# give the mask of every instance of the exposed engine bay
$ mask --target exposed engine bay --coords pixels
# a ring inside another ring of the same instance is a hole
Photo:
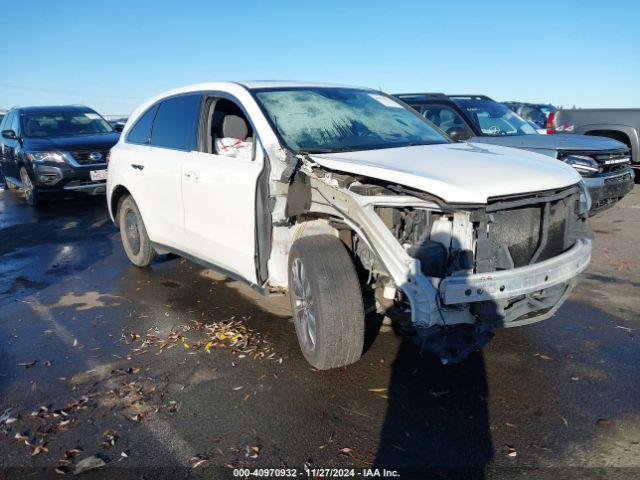
[[[296,173],[289,191],[286,216],[301,222],[315,218],[326,220],[338,233],[362,274],[362,288],[376,291],[378,310],[396,320],[405,332],[425,349],[439,356],[444,363],[459,362],[492,339],[492,328],[516,326],[543,320],[554,314],[575,285],[575,276],[589,264],[591,231],[581,184],[558,190],[492,199],[485,205],[448,205],[430,195],[381,181],[328,171],[308,165]]]

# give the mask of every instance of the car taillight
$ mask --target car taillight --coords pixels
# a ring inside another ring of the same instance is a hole
[[[548,117],[546,126],[547,134],[553,134],[554,132],[554,121],[556,112],[551,112]]]

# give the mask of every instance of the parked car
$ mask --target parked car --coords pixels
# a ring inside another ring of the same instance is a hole
[[[48,197],[78,193],[86,193],[97,194],[105,192],[105,187],[109,150],[117,142],[119,135],[100,115],[90,108],[82,106],[51,106],[49,107],[24,107],[14,108],[9,111],[0,126],[0,165],[9,188],[20,188],[24,190],[27,203],[34,206]]]
[[[547,123],[549,116],[553,113],[557,111],[556,107],[550,104],[540,104],[517,102],[501,102],[524,119],[533,123],[540,133],[546,133]]]
[[[632,168],[640,169],[640,109],[559,109],[551,119],[548,133],[572,134],[589,135],[612,138],[626,145],[631,149]]]
[[[158,254],[174,253],[248,283],[263,294],[289,292],[295,327],[303,356],[317,369],[328,369],[356,362],[363,350],[366,311],[373,303],[374,293],[412,339],[447,362],[458,361],[490,340],[493,327],[523,325],[548,318],[559,308],[590,261],[589,194],[576,171],[563,163],[535,153],[497,146],[454,143],[417,113],[389,95],[374,90],[290,82],[204,83],[173,90],[147,101],[134,111],[111,155],[107,184],[107,201],[111,217],[119,228],[125,253],[134,265],[147,268]]]
[[[529,123],[505,106],[483,95],[445,95],[441,93],[429,94],[401,94],[395,95],[414,108],[456,141],[466,141],[476,144],[492,144],[529,150],[561,160],[575,168],[581,175],[590,192],[592,199],[592,215],[612,206],[626,195],[634,186],[634,173],[630,166],[630,155],[628,146],[612,138],[577,135],[539,135]]]

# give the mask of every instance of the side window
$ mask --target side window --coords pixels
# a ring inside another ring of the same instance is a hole
[[[153,125],[151,139],[151,145],[187,151],[195,149],[197,140],[197,126],[200,112],[201,94],[185,95],[167,99],[161,102]]]
[[[446,132],[453,127],[466,128],[466,126],[459,114],[450,108],[438,106],[431,107],[427,107],[423,112],[423,115],[442,130]]]
[[[151,136],[151,130],[154,118],[158,108],[158,105],[154,105],[139,118],[127,135],[127,143],[148,144]]]
[[[0,123],[0,131],[2,130],[6,130],[8,129],[8,125],[11,113],[7,113],[3,118],[1,122]]]
[[[217,155],[235,158],[242,160],[252,161],[254,152],[254,133],[251,125],[240,106],[226,98],[213,99],[208,103],[207,120],[205,124],[204,141],[203,147],[205,152]]]

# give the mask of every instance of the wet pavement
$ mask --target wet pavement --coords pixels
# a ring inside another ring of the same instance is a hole
[[[460,365],[444,367],[392,332],[370,330],[370,347],[358,363],[345,369],[321,372],[308,367],[299,351],[286,297],[261,297],[239,282],[230,281],[181,258],[160,258],[150,269],[137,269],[127,262],[117,232],[109,220],[103,198],[81,198],[30,209],[15,191],[0,191],[0,416],[0,466],[10,478],[64,475],[74,470],[82,459],[96,455],[107,465],[85,475],[89,478],[107,474],[124,478],[232,478],[234,467],[294,469],[304,477],[306,468],[354,468],[356,476],[367,468],[384,467],[401,471],[401,478],[640,478],[640,237],[640,184],[620,205],[592,220],[596,236],[593,259],[584,279],[554,318],[531,326],[498,331],[489,346]],[[236,339],[253,338],[244,350],[232,346]],[[210,324],[228,325],[226,333],[206,331]]]

